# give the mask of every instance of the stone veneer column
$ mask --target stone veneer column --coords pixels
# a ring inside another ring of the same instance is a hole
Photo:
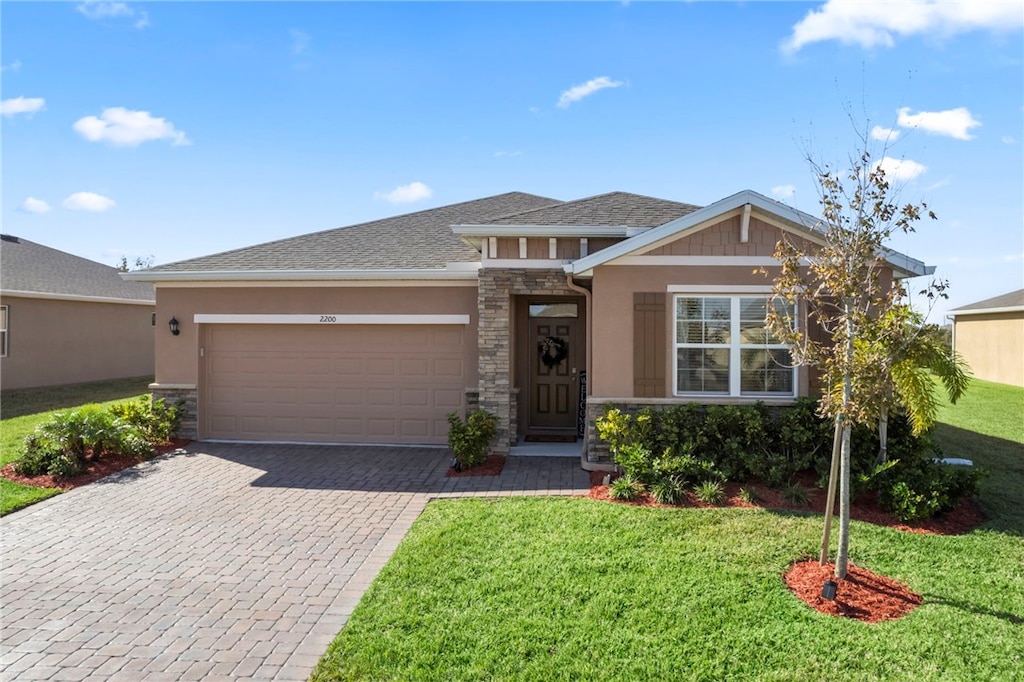
[[[478,339],[479,407],[497,415],[498,420],[496,441],[493,451],[497,454],[508,454],[511,444],[510,348],[511,344],[510,333],[511,299],[503,270],[482,269],[479,274],[478,285]]]
[[[506,455],[510,450],[517,423],[517,407],[514,403],[518,387],[513,387],[511,374],[512,358],[511,318],[512,312],[511,299],[512,295],[559,296],[580,296],[579,292],[568,289],[565,274],[559,270],[511,269],[495,269],[485,268],[479,271],[478,288],[478,340],[479,406],[498,417],[497,435],[493,453]]]
[[[198,439],[197,416],[198,392],[196,387],[192,385],[170,385],[150,384],[149,388],[152,394],[152,400],[164,399],[166,406],[173,406],[181,400],[180,411],[181,419],[177,437],[193,440]]]

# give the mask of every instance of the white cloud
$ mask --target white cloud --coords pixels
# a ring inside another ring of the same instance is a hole
[[[784,52],[795,53],[807,45],[822,41],[837,40],[842,43],[858,45],[866,49],[879,46],[892,47],[896,38],[922,34],[932,37],[946,37],[977,30],[985,30],[994,32],[1014,30],[1024,26],[1024,17],[1019,0],[902,0],[898,2],[884,2],[876,0],[828,0],[823,6],[810,12],[793,27],[793,32],[782,46]]]
[[[137,11],[124,2],[108,2],[100,0],[86,0],[76,6],[76,10],[88,19],[97,20],[123,18],[134,18],[133,26],[138,29],[149,27],[148,13],[143,10]]]
[[[39,111],[45,109],[45,100],[42,98],[27,98],[19,96],[20,97],[3,100],[0,104],[0,114],[10,117],[19,114],[31,114]]]
[[[561,93],[560,97],[557,103],[557,107],[564,109],[569,107],[573,102],[577,102],[590,95],[600,90],[608,88],[616,88],[625,84],[620,81],[614,81],[606,76],[601,76],[582,84],[576,85]]]
[[[86,139],[93,142],[104,141],[116,146],[136,146],[148,140],[170,139],[175,146],[192,144],[183,131],[176,130],[173,124],[162,118],[153,117],[149,112],[129,110],[122,107],[104,109],[100,118],[89,116],[80,119],[73,124],[73,128]]]
[[[311,37],[307,34],[297,29],[289,29],[289,35],[292,41],[291,45],[292,55],[299,56],[308,53],[311,41]]]
[[[1005,144],[1011,145],[1016,143],[1016,139],[1011,136],[1004,136],[1001,138],[1001,142]]]
[[[796,187],[793,185],[779,185],[781,186],[776,186],[771,189],[771,193],[775,196],[784,199],[792,198],[796,192]]]
[[[21,207],[23,211],[36,214],[40,214],[45,213],[51,210],[51,208],[45,201],[31,197],[26,198]]]
[[[916,178],[924,173],[928,169],[924,165],[908,159],[897,159],[886,156],[872,165],[872,170],[880,167],[884,171],[886,180],[891,183],[894,182],[907,182]]]
[[[375,192],[374,198],[378,200],[384,200],[394,204],[409,203],[429,198],[433,193],[432,189],[421,182],[415,181],[407,185],[400,186],[387,193]]]
[[[116,202],[110,198],[105,196],[90,192],[77,192],[67,197],[63,202],[63,206],[71,210],[98,212],[109,210],[115,206]]]
[[[518,157],[522,155],[522,151],[518,150],[514,151],[503,151],[499,150],[499,151],[494,152],[494,156],[498,158],[507,157]]]
[[[8,71],[13,72],[18,72],[21,68],[22,64],[20,60],[16,60],[8,65],[0,65],[0,72],[4,72]]]
[[[870,132],[871,138],[878,141],[888,142],[892,142],[898,139],[901,133],[897,130],[890,128],[886,128],[879,126],[874,126]]]
[[[920,129],[930,134],[947,136],[962,140],[969,140],[973,137],[969,134],[970,129],[983,125],[974,118],[967,108],[963,107],[937,112],[927,112],[923,111],[911,115],[909,106],[898,110],[897,122],[901,127]]]

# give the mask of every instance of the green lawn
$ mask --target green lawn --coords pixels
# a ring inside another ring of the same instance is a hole
[[[432,502],[357,607],[350,620],[319,664],[312,680],[471,679],[532,680],[795,680],[818,679],[871,680],[1015,680],[1024,666],[1024,511],[1024,435],[1021,424],[1024,390],[975,381],[963,403],[943,410],[939,438],[948,456],[968,456],[992,472],[982,490],[982,502],[991,516],[982,528],[961,537],[918,536],[854,521],[850,551],[855,563],[904,582],[924,597],[924,604],[904,619],[872,625],[818,614],[791,595],[780,578],[788,565],[805,554],[817,555],[821,529],[820,516],[755,510],[644,509],[577,499],[452,500]]]
[[[0,396],[0,467],[19,458],[24,437],[55,412],[93,403],[108,404],[134,398],[147,392],[151,377],[141,377],[54,387],[5,391]],[[0,516],[4,515],[59,493],[58,489],[33,487],[19,484],[0,478]]]

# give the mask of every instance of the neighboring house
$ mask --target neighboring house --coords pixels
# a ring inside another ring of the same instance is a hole
[[[1017,386],[1024,386],[1024,288],[1016,291],[958,308],[948,313],[948,317],[953,318],[953,348],[966,360],[976,378]]]
[[[510,193],[160,266],[127,276],[156,284],[158,322],[155,394],[189,400],[191,438],[278,442],[445,443],[445,413],[482,407],[498,415],[497,452],[505,452],[523,436],[581,436],[588,442],[584,467],[599,466],[593,423],[608,402],[621,405],[763,401],[782,405],[812,390],[808,371],[788,368],[788,350],[769,339],[762,328],[770,279],[755,270],[777,264],[771,256],[782,233],[798,241],[821,243],[817,219],[748,190],[704,207],[619,192],[566,202],[522,193]],[[921,262],[891,252],[886,277],[916,276],[930,271]],[[182,325],[179,337],[169,333],[166,323],[173,317]]]
[[[154,290],[150,283],[124,281],[117,269],[10,235],[3,235],[0,239],[0,388],[9,389],[69,384],[108,379],[152,375],[154,371]]]

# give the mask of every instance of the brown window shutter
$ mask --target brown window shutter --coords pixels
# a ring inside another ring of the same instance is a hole
[[[633,317],[634,329],[634,356],[633,360],[634,374],[634,397],[664,397],[666,373],[666,336],[665,293],[634,293],[634,313]]]

